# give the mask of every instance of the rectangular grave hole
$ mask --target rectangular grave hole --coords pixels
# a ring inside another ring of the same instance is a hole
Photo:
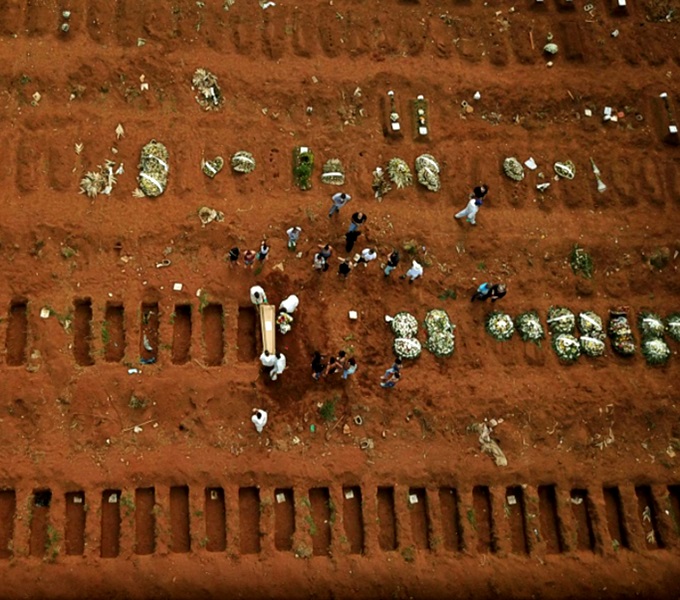
[[[460,519],[460,506],[458,494],[456,488],[446,487],[442,487],[439,491],[439,495],[442,519],[442,524],[444,543],[444,547],[448,550],[461,553],[464,549],[461,520]]]
[[[218,366],[222,365],[224,358],[224,316],[222,304],[210,303],[203,310],[203,336],[206,354],[205,361],[208,366]]]
[[[620,492],[618,487],[605,487],[603,490],[606,516],[608,528],[614,549],[617,550],[621,547],[624,548],[629,548],[628,534],[626,529],[622,502]]]
[[[29,552],[31,556],[40,557],[44,557],[50,543],[48,539],[49,517],[49,509],[52,498],[52,492],[48,489],[39,489],[34,491],[31,510],[30,529]]]
[[[186,364],[190,359],[192,323],[191,316],[191,305],[185,304],[176,304],[174,312],[172,354],[172,360],[173,364]]]
[[[90,366],[94,364],[92,356],[92,333],[91,326],[93,313],[91,299],[87,298],[74,300],[74,309],[73,332],[74,336],[73,351],[76,363],[81,366]]]
[[[641,523],[647,549],[663,549],[665,545],[660,533],[658,523],[658,507],[651,490],[650,486],[643,485],[635,487],[638,509],[638,515]]]
[[[343,487],[343,519],[344,529],[350,548],[350,553],[355,554],[362,554],[364,551],[364,532],[363,509],[361,488],[359,486]]]
[[[16,514],[16,492],[13,490],[0,490],[0,559],[8,559],[12,557],[13,553],[13,546],[14,526]]]
[[[105,311],[105,319],[103,324],[101,333],[105,351],[105,360],[108,362],[119,362],[123,359],[125,352],[125,347],[124,308],[122,304],[112,303],[107,303]]]
[[[542,537],[546,544],[546,551],[549,553],[563,553],[564,547],[557,508],[556,492],[555,485],[543,485],[538,487],[539,503],[539,513]]]
[[[100,554],[102,558],[114,558],[119,555],[120,547],[120,537],[121,519],[120,506],[121,490],[103,490],[102,496],[101,515],[101,541]]]
[[[239,488],[239,530],[240,550],[241,554],[252,554],[260,552],[260,502],[259,489],[256,487]]]
[[[85,501],[85,494],[82,490],[75,492],[70,492],[65,494],[66,511],[65,542],[65,551],[67,555],[80,555],[84,554],[85,540],[86,508]]]
[[[205,546],[207,551],[214,552],[223,552],[226,548],[226,510],[224,490],[221,487],[205,488],[205,507],[206,529],[206,536],[207,540]]]
[[[430,550],[430,520],[428,510],[428,503],[427,494],[425,488],[409,488],[408,505],[410,514],[411,528],[413,540],[416,548]]]
[[[680,485],[672,485],[668,486],[670,509],[670,515],[673,528],[676,534],[680,536]]]
[[[396,519],[394,499],[394,487],[379,487],[377,493],[378,514],[379,526],[379,545],[382,550],[387,551],[397,550],[397,538]]]
[[[494,526],[493,522],[490,492],[488,486],[475,486],[473,489],[473,503],[472,524],[476,531],[477,535],[477,548],[478,552],[483,553],[495,552]]]
[[[329,491],[327,487],[317,487],[309,490],[310,510],[309,532],[312,537],[313,555],[327,555],[330,553],[331,533],[331,507]]]
[[[139,555],[148,555],[154,553],[155,549],[156,533],[156,518],[155,513],[156,507],[154,486],[135,489],[135,553]]]
[[[257,340],[260,335],[257,313],[255,307],[251,305],[244,307],[239,307],[238,316],[238,336],[237,340],[238,350],[238,360],[242,362],[251,362],[257,358]]]
[[[28,331],[27,304],[26,300],[13,300],[10,305],[8,317],[8,321],[6,339],[6,358],[8,366],[19,366],[24,364],[26,359],[26,351]]]
[[[289,488],[277,488],[274,492],[275,541],[275,546],[278,551],[291,551],[293,542],[293,536],[295,532],[295,517],[294,494],[293,489]]]
[[[190,531],[189,502],[189,488],[186,486],[174,486],[170,488],[170,510],[171,532],[171,551],[177,553],[184,553],[189,552],[191,548]]]
[[[511,533],[511,544],[512,552],[519,554],[529,554],[529,543],[527,535],[526,510],[525,506],[524,491],[521,486],[512,486],[507,488],[504,510],[509,521]]]
[[[159,307],[158,303],[142,303],[140,330],[140,353],[141,361],[145,363],[154,363],[158,358],[159,332]]]
[[[590,500],[587,490],[583,489],[572,489],[570,496],[572,511],[577,528],[577,550],[594,550],[595,546],[595,540],[592,522]]]

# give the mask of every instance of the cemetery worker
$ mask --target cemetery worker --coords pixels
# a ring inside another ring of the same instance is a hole
[[[257,254],[257,258],[260,262],[264,262],[265,258],[266,259],[270,249],[265,240],[262,240],[261,244],[260,249]]]
[[[351,200],[351,196],[343,192],[339,192],[332,196],[332,206],[328,215],[330,219],[333,215],[337,212]]]
[[[349,376],[355,373],[358,367],[354,358],[350,358],[347,363],[343,371],[342,378],[347,380]]]
[[[286,368],[286,357],[282,353],[278,352],[276,354],[276,361],[273,367],[270,372],[270,376],[272,380],[276,380],[280,374],[282,374]]]
[[[279,308],[280,311],[284,311],[290,314],[294,313],[297,308],[299,304],[299,298],[293,294],[288,297],[280,303]]]
[[[399,263],[400,258],[398,250],[393,250],[387,258],[387,262],[384,268],[384,273],[385,277],[388,277],[392,271],[396,268]]]
[[[401,276],[401,280],[407,277],[411,278],[409,280],[410,285],[416,279],[422,276],[424,271],[422,265],[413,259],[411,268],[406,272],[406,274]]]
[[[344,259],[339,259],[342,261],[338,269],[338,274],[346,278],[352,270],[353,266],[349,258]]]
[[[350,253],[353,249],[355,243],[360,235],[362,234],[361,231],[356,230],[350,231],[345,234],[346,242],[345,246],[346,252]]]
[[[251,250],[247,250],[244,254],[244,264],[247,266],[252,266],[255,260],[257,255],[255,251]]]
[[[312,371],[312,375],[315,380],[319,380],[323,376],[326,366],[323,362],[323,356],[317,351],[315,351],[313,356],[311,365]]]
[[[264,290],[260,285],[255,285],[250,288],[250,298],[252,303],[257,306],[257,305],[264,304],[268,303],[266,295]]]
[[[469,201],[466,207],[460,212],[456,213],[455,218],[458,219],[465,217],[467,221],[472,225],[476,225],[476,221],[475,219],[480,207],[482,204],[482,199],[472,197]]]
[[[502,283],[492,284],[486,282],[481,284],[473,295],[471,301],[479,300],[484,301],[490,298],[493,302],[505,296],[507,293],[506,285]]]
[[[352,216],[349,228],[349,232],[352,232],[358,229],[362,225],[366,222],[367,216],[362,212],[355,212]]]
[[[388,377],[383,377],[380,385],[384,388],[393,388],[397,384],[401,377],[400,372],[398,371],[394,371],[389,373]]]
[[[297,242],[300,236],[302,230],[299,226],[290,227],[286,232],[288,236],[288,248],[291,250],[296,250]]]
[[[480,200],[483,200],[488,192],[489,187],[487,184],[483,184],[475,187],[470,197]]]
[[[377,259],[377,252],[372,248],[366,248],[361,251],[361,255],[358,261],[359,263],[363,263],[366,268],[369,262],[373,261],[373,260]]]
[[[254,409],[251,419],[258,433],[261,434],[267,422],[268,418],[267,412],[261,409]]]
[[[235,247],[231,248],[228,255],[230,263],[233,267],[238,261],[240,255],[240,251],[238,247]]]
[[[268,350],[264,350],[260,356],[260,360],[264,368],[269,368],[273,367],[276,363],[276,356],[271,354]]]
[[[313,267],[315,270],[324,271],[328,270],[328,264],[326,260],[321,253],[315,253],[313,261]]]

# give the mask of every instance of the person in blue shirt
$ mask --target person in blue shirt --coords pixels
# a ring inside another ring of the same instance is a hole
[[[471,298],[471,302],[478,300],[485,301],[490,298],[492,302],[494,302],[504,297],[507,293],[507,289],[506,285],[502,283],[492,284],[486,282],[481,284]]]

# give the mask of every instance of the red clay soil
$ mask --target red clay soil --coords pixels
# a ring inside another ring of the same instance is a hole
[[[208,1],[7,0],[0,11],[1,119],[0,298],[5,309],[0,328],[0,598],[625,598],[676,598],[680,573],[679,344],[666,336],[673,355],[664,367],[650,367],[641,355],[637,315],[648,309],[665,316],[680,309],[680,148],[666,142],[671,117],[659,95],[666,91],[672,118],[680,119],[678,1],[628,0],[627,12],[599,0],[586,12],[584,0],[440,1],[279,0],[264,11],[255,0]],[[468,301],[476,286],[486,280],[507,282],[509,294],[494,306],[514,316],[535,308],[544,324],[551,304],[606,315],[611,307],[628,306],[639,351],[629,360],[616,356],[608,343],[605,357],[561,364],[547,339],[540,347],[518,339],[498,343],[484,331],[490,305]],[[439,360],[428,352],[406,365],[397,388],[382,390],[379,378],[392,361],[392,333],[383,318],[405,309],[421,320],[430,308],[444,308],[456,325],[456,354]],[[275,383],[259,370],[260,333],[247,291],[259,282],[274,304],[293,292],[301,298],[291,333],[276,339],[289,367]],[[371,171],[397,156],[412,164],[425,151],[441,164],[441,192],[433,193],[418,184],[374,199]],[[344,232],[357,209],[369,215],[357,248],[375,246],[381,259],[339,279],[335,256],[327,273],[312,271],[316,245],[329,242],[344,257]],[[170,171],[167,192],[155,199],[134,197],[140,151],[153,138],[168,147]],[[356,357],[360,370],[349,379],[312,380],[309,360],[314,349],[333,354],[343,347]],[[125,165],[111,194],[90,199],[78,193],[80,179],[108,159]],[[190,79],[199,66],[216,74],[225,100],[220,111],[205,112],[195,100]],[[504,419],[493,433],[509,462],[500,468],[483,452],[470,426],[485,419]],[[302,193],[293,183],[292,152],[299,145],[311,147],[316,161],[311,190]],[[263,237],[272,245],[265,264],[251,269],[225,261],[229,247],[256,248]],[[491,186],[474,228],[453,219],[475,185]],[[422,93],[429,104],[429,137],[416,140],[409,102]],[[395,90],[404,137],[385,136],[387,90]],[[568,261],[575,243],[592,254],[593,279],[575,276]],[[519,183],[504,176],[501,163],[510,155],[539,164]],[[320,183],[321,165],[339,157],[347,174],[343,188]],[[238,150],[252,151],[258,167],[248,176],[231,172],[228,159]],[[399,278],[411,261],[405,243],[425,266],[424,276],[411,285]],[[393,247],[402,250],[402,263],[387,280],[378,266]],[[201,159],[222,155],[228,164],[213,180],[201,173]],[[352,195],[351,203],[329,220],[330,199],[340,188]],[[553,162],[570,160],[576,167],[575,179],[554,181]],[[249,419],[253,408],[267,409],[270,421],[259,437]],[[197,213],[203,205],[224,212],[224,220],[202,226]],[[300,256],[286,248],[286,228],[301,225]],[[608,189],[600,195],[589,161],[592,156]],[[560,51],[553,57],[541,52],[550,32]],[[336,418],[325,421],[318,408],[332,401]],[[606,105],[621,113],[617,122],[602,122]]]

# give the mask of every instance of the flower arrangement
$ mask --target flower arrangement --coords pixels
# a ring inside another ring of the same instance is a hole
[[[404,359],[414,359],[421,355],[422,347],[419,341],[413,337],[399,337],[394,340],[393,348],[396,355]]]
[[[605,350],[605,344],[602,338],[592,336],[582,335],[579,339],[582,353],[590,357],[599,357],[603,355]]]
[[[575,316],[568,308],[557,306],[555,307],[551,306],[548,311],[547,323],[551,333],[556,334],[566,333],[567,334],[572,334],[575,329]]]
[[[635,344],[631,329],[625,309],[616,309],[610,311],[610,318],[608,326],[608,333],[610,337],[613,349],[619,354],[623,356],[629,356],[635,353]]]
[[[391,180],[397,187],[399,189],[412,185],[413,179],[411,172],[407,163],[401,159],[396,157],[389,160],[387,167],[387,172]]]
[[[324,165],[322,169],[321,179],[322,183],[333,185],[343,185],[345,181],[345,175],[343,166],[341,160],[332,158],[328,160]]]
[[[522,165],[519,160],[514,157],[509,157],[504,160],[503,164],[503,168],[505,175],[512,179],[516,181],[520,181],[524,179],[524,169]]]
[[[666,332],[677,342],[680,342],[680,313],[673,313],[667,317],[665,325]]]
[[[578,246],[579,245],[575,243],[570,254],[570,265],[575,275],[580,275],[587,279],[592,279],[594,267],[591,255],[584,249]]]
[[[582,335],[591,336],[600,339],[604,339],[604,328],[602,320],[597,314],[591,311],[584,311],[584,312],[579,313],[578,327]]]
[[[439,191],[441,186],[439,177],[440,169],[439,165],[432,155],[426,154],[422,154],[415,159],[415,166],[418,182],[429,190],[435,192]]]
[[[643,338],[653,337],[658,338],[663,337],[666,328],[663,321],[659,315],[654,313],[645,311],[640,313],[638,321],[639,327]]]
[[[487,316],[486,323],[486,329],[489,334],[497,340],[501,341],[505,341],[511,338],[514,332],[514,324],[512,318],[508,314],[498,311],[493,311]]]
[[[146,197],[156,197],[162,194],[166,189],[169,170],[169,156],[167,148],[162,143],[152,140],[142,148],[139,169],[138,184],[141,191]]]
[[[206,111],[213,110],[218,110],[223,102],[223,97],[217,81],[216,76],[206,69],[198,68],[194,73],[192,80],[192,87],[198,91],[198,95],[194,98]]]
[[[432,309],[427,314],[424,320],[424,325],[427,332],[428,338],[425,345],[428,350],[439,357],[447,357],[453,354],[455,347],[455,335],[454,337],[455,326],[450,320],[447,313],[443,310],[439,309]]]
[[[222,169],[224,165],[224,160],[220,155],[211,160],[206,161],[204,158],[201,163],[202,172],[210,178],[214,178]]]
[[[416,318],[405,310],[396,314],[390,323],[392,330],[396,337],[401,338],[411,338],[416,336],[418,332],[418,322]]]
[[[255,159],[251,153],[246,151],[237,151],[233,156],[231,160],[231,165],[233,170],[240,173],[250,173],[255,169],[256,165]]]
[[[641,346],[641,351],[649,365],[661,365],[665,364],[670,356],[671,352],[666,342],[661,337],[649,337],[651,338],[644,339]]]
[[[374,197],[380,202],[386,193],[387,194],[391,189],[389,182],[385,178],[385,173],[382,167],[376,167],[372,174],[373,178],[372,183],[372,188],[374,192]]]
[[[296,185],[303,191],[311,189],[311,176],[313,171],[314,159],[314,153],[307,147],[299,146],[294,149],[293,154],[293,174]]]
[[[515,325],[523,341],[530,341],[539,344],[545,337],[545,333],[537,312],[533,310],[520,314],[515,320]]]
[[[581,347],[578,340],[573,335],[564,333],[553,336],[552,345],[559,359],[566,362],[573,362],[577,360],[581,352]]]

